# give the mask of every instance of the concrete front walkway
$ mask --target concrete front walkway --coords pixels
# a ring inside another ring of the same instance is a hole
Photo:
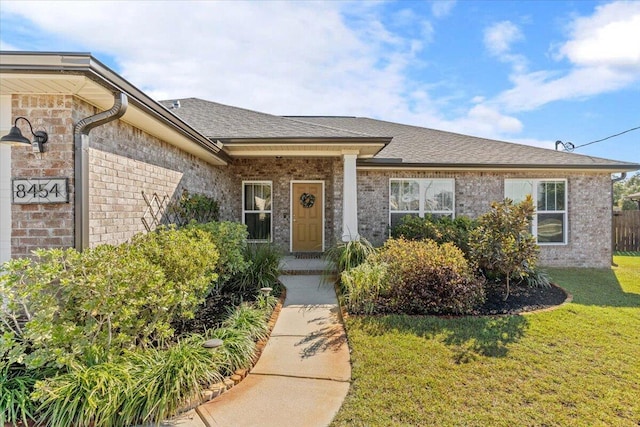
[[[263,427],[276,426],[306,427],[325,426],[330,423],[339,409],[349,389],[351,373],[349,351],[345,333],[339,314],[339,310],[333,284],[323,283],[321,274],[324,269],[324,262],[318,259],[302,260],[286,258],[282,266],[285,274],[279,278],[287,289],[287,298],[268,342],[258,362],[244,380],[227,392],[176,420],[175,426],[259,426]]]

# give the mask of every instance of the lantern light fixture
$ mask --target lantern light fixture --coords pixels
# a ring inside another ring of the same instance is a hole
[[[44,153],[44,145],[48,140],[48,134],[44,131],[33,131],[33,128],[30,122],[27,118],[20,116],[15,119],[14,125],[10,130],[8,134],[0,138],[0,143],[11,145],[31,145],[32,143],[28,138],[24,137],[21,131],[17,126],[18,120],[23,120],[27,122],[30,131],[33,136],[34,140],[38,145],[38,149],[40,153]]]

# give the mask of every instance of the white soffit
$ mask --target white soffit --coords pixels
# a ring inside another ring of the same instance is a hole
[[[96,82],[82,75],[72,74],[67,73],[63,74],[0,73],[0,91],[1,95],[19,94],[73,95],[96,107],[101,111],[109,110],[114,104],[114,94]],[[170,126],[143,111],[130,103],[125,114],[121,120],[145,132],[171,144],[212,164],[225,165],[223,161]]]

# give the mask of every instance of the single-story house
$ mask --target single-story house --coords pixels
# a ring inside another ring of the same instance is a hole
[[[75,247],[80,250],[103,243],[117,244],[144,230],[153,215],[161,215],[165,201],[186,191],[209,195],[219,201],[221,219],[245,222],[252,240],[277,244],[288,252],[322,252],[336,241],[364,237],[379,245],[388,237],[390,227],[406,215],[478,216],[488,210],[491,202],[506,197],[518,200],[531,193],[537,206],[532,228],[541,248],[542,265],[606,267],[611,263],[612,174],[640,170],[640,165],[359,117],[331,117],[277,116],[193,98],[157,102],[87,53],[0,52],[0,135],[15,134],[14,125],[34,144],[0,145],[0,261],[28,255],[37,247]]]
[[[635,202],[638,204],[638,208],[640,209],[640,192],[635,193],[631,194],[625,196],[625,198]]]

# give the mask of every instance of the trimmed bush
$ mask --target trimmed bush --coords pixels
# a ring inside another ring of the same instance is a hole
[[[461,250],[451,243],[439,244],[431,240],[419,241],[410,241],[403,239],[388,239],[377,258],[388,265],[389,292],[386,305],[390,311],[412,314],[462,314],[471,313],[475,307],[484,301],[484,280],[475,276]]]
[[[219,253],[219,257],[217,261],[215,270],[219,276],[216,282],[218,286],[227,282],[234,276],[242,273],[247,270],[251,262],[246,258],[247,252],[247,241],[248,234],[246,225],[233,222],[223,221],[221,222],[212,222],[201,224],[193,222],[188,225],[188,228],[193,228],[202,230],[208,232]]]
[[[199,230],[163,229],[146,235],[136,236],[131,244],[116,246],[104,245],[79,253],[74,250],[41,250],[35,252],[36,259],[11,260],[1,268],[7,274],[0,274],[0,291],[5,298],[0,310],[0,332],[12,334],[14,345],[22,345],[23,356],[20,361],[30,370],[48,366],[64,370],[77,363],[92,365],[103,362],[125,349],[160,344],[174,336],[170,324],[176,318],[193,317],[195,308],[201,303],[216,276],[211,267],[217,260],[217,251],[208,234]]]
[[[469,255],[469,235],[471,231],[477,227],[477,221],[471,219],[465,216],[459,216],[453,219],[447,216],[437,218],[427,215],[423,218],[407,215],[402,218],[402,223],[391,229],[391,236],[395,238],[403,237],[408,240],[433,240],[440,244],[449,242],[454,244],[463,251],[465,255]]]

